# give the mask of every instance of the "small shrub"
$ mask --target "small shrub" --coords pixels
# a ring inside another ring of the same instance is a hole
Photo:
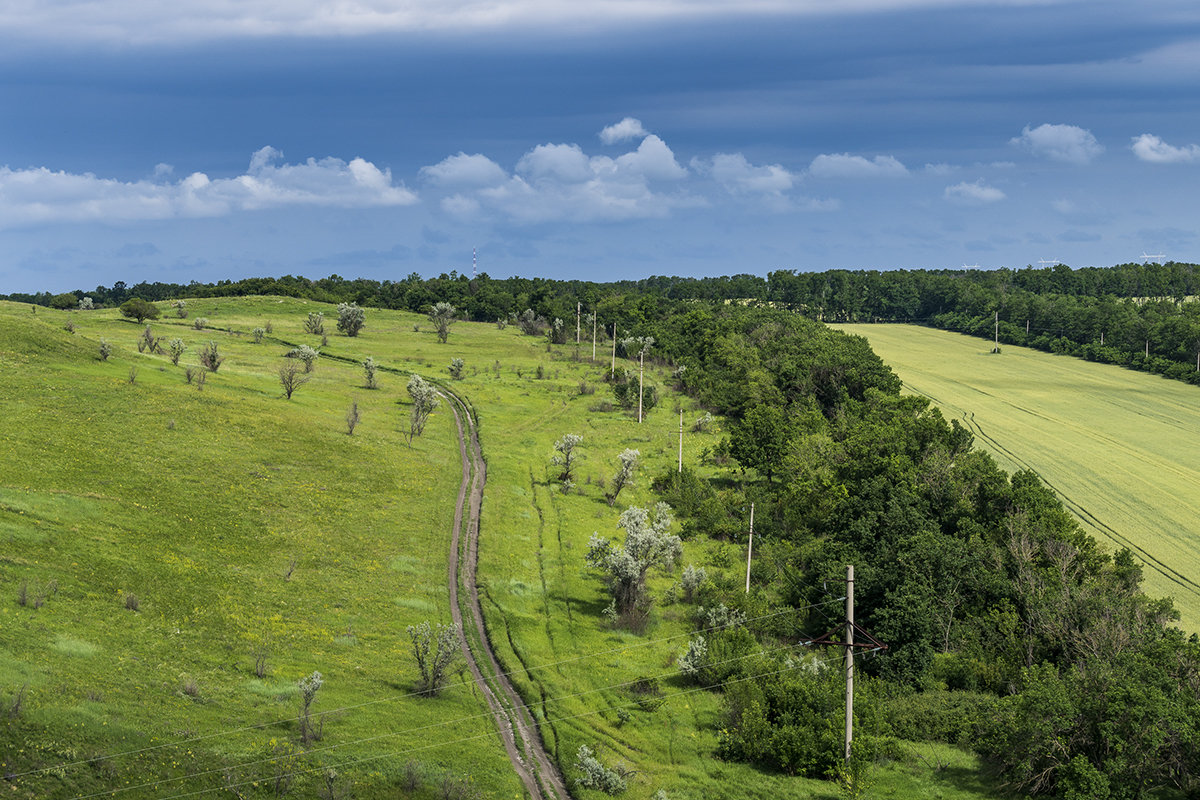
[[[198,699],[200,695],[200,689],[197,682],[194,678],[189,677],[184,682],[181,688],[181,692],[185,695],[194,699]]]
[[[304,365],[304,373],[310,373],[316,361],[319,357],[320,351],[307,345],[302,345],[288,352],[287,357],[300,360]]]
[[[99,343],[98,349],[99,359],[102,361],[107,361],[111,355],[112,351],[112,347],[111,344],[102,338]]]
[[[203,391],[204,386],[206,382],[206,378],[208,373],[204,370],[199,370],[196,376],[196,386],[198,391]]]
[[[74,334],[76,327],[72,321],[68,320],[64,325],[63,328],[66,332]]]
[[[704,667],[707,655],[707,642],[703,636],[699,635],[690,640],[684,653],[677,659],[676,664],[681,674],[690,678],[696,678]]]
[[[172,302],[171,305],[175,312],[177,317],[181,319],[186,318],[188,315],[187,305],[186,300],[179,299]]]
[[[202,317],[198,317],[193,322],[193,326],[195,330],[203,330],[207,327],[208,323],[207,319]]]
[[[298,388],[309,380],[309,377],[303,374],[299,365],[292,361],[290,361],[279,367],[278,374],[278,378],[285,395],[285,398],[289,400]]]
[[[507,320],[502,317],[496,320],[496,325],[498,330],[505,330],[508,324]]]
[[[321,312],[309,312],[304,322],[304,328],[307,333],[314,335],[324,335],[324,330],[323,324],[325,315]]]
[[[685,601],[692,602],[695,598],[698,591],[707,578],[707,573],[704,567],[699,567],[689,564],[684,568],[681,578],[681,587]]]
[[[452,304],[443,301],[434,304],[427,313],[428,318],[435,328],[439,342],[446,343],[450,326],[457,321],[457,310]]]
[[[354,430],[360,420],[360,412],[356,401],[353,401],[346,415],[347,435],[353,435]]]
[[[125,609],[137,612],[140,610],[140,601],[136,594],[130,592],[125,594],[124,601]]]
[[[453,358],[448,368],[449,373],[454,380],[461,380],[464,366],[464,359],[459,358]]]
[[[261,327],[256,327],[251,331],[252,341],[256,344],[261,344],[266,333],[265,329]]]
[[[299,680],[297,685],[301,695],[301,704],[298,717],[301,743],[306,745],[311,741],[321,739],[323,724],[313,727],[311,715],[311,706],[317,693],[323,684],[323,677],[319,671],[315,671],[310,675]]]
[[[543,365],[539,364],[536,370],[536,380],[543,380],[545,377],[545,371]]]
[[[337,309],[338,314],[337,329],[350,337],[356,337],[364,325],[365,321],[365,311],[353,302],[348,304],[340,303]]]
[[[692,426],[691,431],[695,433],[703,433],[708,432],[710,428],[715,421],[715,419],[711,413],[707,412],[705,414],[696,420]]]
[[[21,688],[16,692],[10,700],[0,702],[0,712],[2,712],[3,716],[11,720],[18,718],[21,714],[25,703],[28,686],[28,684],[23,684]]]
[[[595,387],[585,381],[580,381],[578,388],[578,394],[581,396],[589,396],[595,394]]]
[[[93,300],[90,296],[86,296],[79,300],[78,307],[81,310],[90,310],[94,309],[94,304]]]
[[[587,788],[596,789],[610,795],[615,795],[625,790],[629,773],[628,769],[619,764],[616,768],[609,768],[603,765],[592,750],[586,745],[581,745],[577,752],[574,768],[582,773],[576,780],[577,785]]]
[[[423,770],[419,762],[409,759],[404,766],[404,770],[401,780],[401,787],[410,794],[416,791],[421,787],[423,780]]]
[[[182,339],[178,338],[173,338],[168,344],[168,353],[173,365],[178,365],[179,360],[187,348]]]
[[[362,363],[364,370],[366,382],[366,388],[371,389],[378,389],[377,374],[378,366],[372,357],[367,357]]]
[[[216,372],[224,361],[224,357],[219,354],[218,346],[215,341],[210,340],[202,349],[199,355],[199,360],[202,366],[212,372]]]
[[[264,327],[265,332],[269,335],[273,333],[273,322],[269,320],[265,322]]]
[[[186,383],[190,385],[192,383],[197,371],[194,367],[190,366],[186,366],[184,375]]]
[[[417,693],[427,696],[436,696],[444,687],[450,671],[460,654],[460,630],[457,624],[444,625],[439,623],[435,631],[427,620],[420,624],[407,626],[407,631],[412,641],[412,649],[420,676],[415,688]]]
[[[160,354],[163,352],[160,343],[160,338],[154,336],[152,331],[151,326],[147,325],[138,341],[138,348],[139,352],[149,351],[151,353]]]
[[[129,368],[128,379],[128,383],[133,384],[136,382],[137,370],[137,366],[132,366]]]

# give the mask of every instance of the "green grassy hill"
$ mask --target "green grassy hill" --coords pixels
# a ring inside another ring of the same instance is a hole
[[[1050,484],[1093,536],[1114,548],[1130,547],[1145,565],[1146,591],[1153,596],[1172,596],[1182,615],[1181,628],[1200,631],[1200,528],[1194,512],[1195,487],[1200,484],[1200,455],[1192,440],[1200,425],[1200,391],[1195,387],[1147,374],[1005,344],[1000,355],[991,355],[989,343],[955,333],[907,325],[841,325],[837,328],[862,335],[903,380],[906,390],[931,397],[949,418],[959,418],[975,435],[976,444],[988,450],[1006,470],[1031,468]]]
[[[568,773],[579,745],[602,746],[605,760],[622,759],[637,771],[625,796],[641,800],[663,788],[670,798],[832,797],[835,785],[768,774],[711,757],[721,716],[719,699],[674,679],[674,660],[687,641],[689,607],[665,600],[677,576],[656,576],[653,619],[641,635],[613,629],[602,616],[604,588],[582,559],[593,530],[614,538],[620,508],[653,503],[648,477],[675,464],[680,407],[687,425],[700,413],[669,389],[665,367],[650,370],[664,397],[642,426],[623,412],[608,410],[607,356],[592,364],[590,347],[558,346],[493,325],[458,323],[441,345],[423,316],[368,309],[363,333],[353,339],[334,332],[335,308],[290,298],[191,300],[188,319],[165,318],[150,325],[163,344],[178,336],[188,347],[179,364],[135,346],[144,326],[121,319],[115,310],[63,312],[0,302],[0,652],[0,786],[7,797],[183,797],[187,796],[522,797],[523,789],[512,772],[481,696],[462,674],[437,700],[411,697],[414,673],[406,626],[449,620],[446,572],[453,507],[461,473],[454,421],[444,404],[409,446],[406,384],[410,371],[446,381],[450,358],[464,358],[464,378],[452,384],[476,409],[489,470],[483,510],[479,575],[491,639],[543,722],[547,743]],[[974,757],[950,748],[912,745],[876,768],[877,796],[970,798],[990,796]],[[311,379],[286,401],[275,374],[287,350],[301,343],[323,350]],[[297,741],[298,680],[316,670],[325,678],[312,709],[324,720],[321,739],[303,748]],[[577,488],[561,493],[549,464],[554,441],[566,432],[585,436]],[[683,562],[704,564],[717,579],[736,580],[744,553],[730,546],[692,540]],[[638,478],[613,509],[602,498],[618,452],[638,447],[644,459]],[[211,340],[226,360],[199,385],[196,355]],[[656,679],[663,702],[633,696],[627,685],[638,678]],[[370,355],[383,367],[378,390],[366,390],[360,361]],[[693,465],[713,434],[687,434],[683,459]],[[328,343],[302,329],[305,315],[325,312]],[[354,401],[362,420],[350,436],[344,418]],[[113,345],[111,359],[98,359],[101,339]],[[259,344],[251,331],[271,328]]]

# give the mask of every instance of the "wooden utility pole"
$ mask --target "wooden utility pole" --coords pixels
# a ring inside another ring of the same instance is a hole
[[[644,355],[645,347],[644,344],[642,348],[639,352],[639,392],[638,421],[640,425],[643,418],[643,386],[644,364]]]
[[[683,440],[683,409],[680,410],[679,436],[678,473],[682,472]],[[1200,355],[1198,355],[1198,364],[1200,364]]]
[[[597,329],[597,321],[598,323],[597,315],[594,308],[592,315],[593,317],[593,336],[592,359],[593,364],[596,360],[596,351]]]
[[[750,589],[751,560],[752,558],[753,536],[754,503],[752,503],[750,513],[749,538],[747,559],[746,580],[745,593],[748,594]]]
[[[580,344],[580,333],[581,311],[581,302],[577,301],[577,312],[576,341],[576,345]]]
[[[1146,339],[1145,342],[1145,356],[1148,360],[1149,354],[1149,346],[1148,339]]]
[[[615,377],[615,361],[616,339],[617,326],[614,321],[613,328],[612,361],[610,371],[610,379]]]
[[[846,616],[846,634],[845,655],[846,687],[845,716],[845,751],[844,755],[847,762],[851,759],[853,731],[853,681],[854,593],[854,565],[847,565]]]
[[[1026,326],[1026,333],[1028,336],[1030,329],[1030,323],[1029,319],[1027,319]]]
[[[998,310],[994,312],[994,352],[999,352],[998,335]]]

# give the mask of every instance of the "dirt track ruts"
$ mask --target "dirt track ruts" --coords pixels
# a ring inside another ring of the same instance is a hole
[[[457,428],[462,462],[462,477],[454,517],[449,567],[449,587],[452,618],[463,633],[460,643],[469,671],[491,709],[509,758],[530,796],[536,800],[569,800],[569,793],[555,763],[545,748],[533,717],[498,662],[485,629],[476,578],[480,512],[486,475],[486,465],[482,457],[475,421],[468,406],[453,393],[443,390],[442,394],[451,406]],[[477,657],[468,644],[459,595],[460,582],[466,589],[468,611],[482,651]],[[465,574],[460,574],[460,558],[464,509],[467,523]],[[488,673],[486,678],[480,660]]]

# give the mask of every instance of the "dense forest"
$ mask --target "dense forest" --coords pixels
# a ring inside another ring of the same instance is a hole
[[[840,765],[840,674],[785,669],[764,682],[737,682],[738,675],[770,672],[753,659],[733,660],[766,643],[801,643],[839,626],[841,620],[821,602],[843,592],[846,563],[856,564],[858,622],[889,647],[864,661],[870,676],[859,712],[863,759],[885,755],[892,737],[948,741],[978,749],[1016,791],[1065,797],[1132,798],[1156,787],[1175,787],[1195,797],[1200,788],[1200,640],[1171,626],[1176,616],[1170,601],[1149,598],[1140,591],[1141,570],[1128,551],[1104,554],[1033,473],[1006,474],[923,398],[899,395],[899,382],[864,342],[776,308],[686,307],[646,329],[654,335],[676,334],[667,348],[686,391],[733,421],[731,432],[706,458],[734,467],[713,483],[686,471],[661,475],[655,485],[686,520],[686,532],[744,541],[749,504],[755,503],[756,561],[750,595],[740,585],[712,586],[704,605],[725,610],[697,621],[704,640],[697,681],[730,683],[721,754],[813,777],[838,773]]]

